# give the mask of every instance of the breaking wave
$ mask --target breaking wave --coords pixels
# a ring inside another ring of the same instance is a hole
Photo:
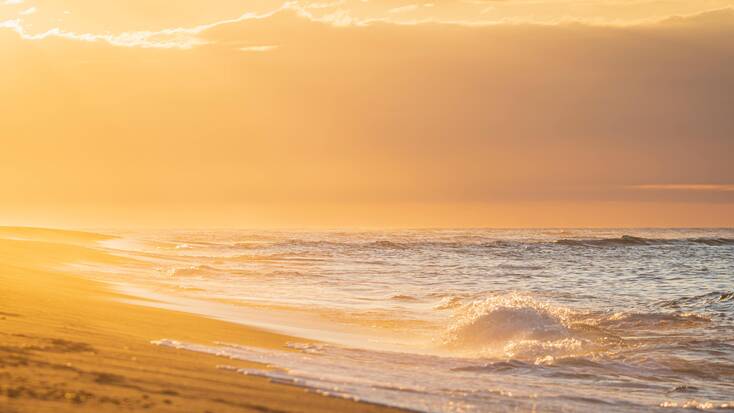
[[[705,314],[678,311],[662,312],[658,311],[644,312],[597,312],[581,311],[548,303],[525,293],[513,293],[492,296],[465,304],[442,307],[454,309],[454,317],[446,332],[439,338],[440,345],[456,354],[474,357],[494,357],[541,361],[545,358],[572,357],[602,353],[621,349],[632,344],[622,337],[636,337],[650,332],[659,333],[674,330],[694,329],[709,324],[712,320]]]
[[[579,332],[573,319],[579,315],[572,310],[540,301],[527,294],[514,293],[498,295],[471,302],[458,308],[453,321],[441,340],[442,345],[460,354],[493,357],[508,357],[518,359],[532,359],[540,357],[573,355],[586,351],[593,342]]]

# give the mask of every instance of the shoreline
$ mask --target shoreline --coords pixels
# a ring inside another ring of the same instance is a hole
[[[222,362],[220,357],[155,346],[150,341],[168,338],[206,344],[218,341],[239,343],[271,349],[284,349],[286,344],[299,338],[182,312],[133,304],[124,301],[140,299],[116,292],[103,283],[54,269],[59,264],[90,260],[113,263],[124,260],[84,246],[104,240],[104,236],[79,232],[21,228],[0,228],[0,413],[80,411],[87,412],[145,411],[214,413],[251,411],[264,412],[397,412],[402,410],[321,395],[299,387],[271,382],[264,378],[224,372],[216,366]],[[258,366],[253,363],[228,360],[233,366],[245,368]]]

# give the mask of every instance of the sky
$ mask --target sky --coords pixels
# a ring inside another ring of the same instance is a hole
[[[734,0],[451,0],[430,2],[370,0],[315,1],[233,0],[0,0],[0,224],[66,227],[580,227],[734,226]]]

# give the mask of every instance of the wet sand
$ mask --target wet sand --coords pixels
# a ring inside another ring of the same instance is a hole
[[[76,276],[73,272],[58,269],[66,263],[90,261],[114,262],[124,260],[84,247],[105,238],[99,235],[76,232],[14,228],[0,228],[0,413],[89,412],[113,412],[122,411],[214,413],[236,412],[389,412],[397,410],[320,395],[301,388],[273,383],[262,378],[243,376],[216,368],[223,360],[218,357],[154,346],[149,341],[167,337],[205,344],[218,341],[281,349],[295,338],[187,314],[128,304],[117,300],[124,297],[112,291],[104,284]],[[231,366],[254,367],[243,362],[227,361]]]

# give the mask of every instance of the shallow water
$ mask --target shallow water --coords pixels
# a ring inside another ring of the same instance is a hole
[[[165,304],[161,305],[327,341],[321,346],[294,343],[291,349],[276,351],[248,347],[248,343],[181,343],[171,336],[154,343],[222,355],[222,373],[259,375],[339,396],[430,412],[561,411],[670,411],[688,409],[734,410],[734,230],[425,230],[385,232],[334,232],[176,231],[153,233],[120,233],[121,239],[105,242],[103,248],[139,259],[139,264],[115,268],[85,267],[94,276],[144,289]],[[228,367],[226,357],[259,361],[272,367],[264,370],[238,370]]]

